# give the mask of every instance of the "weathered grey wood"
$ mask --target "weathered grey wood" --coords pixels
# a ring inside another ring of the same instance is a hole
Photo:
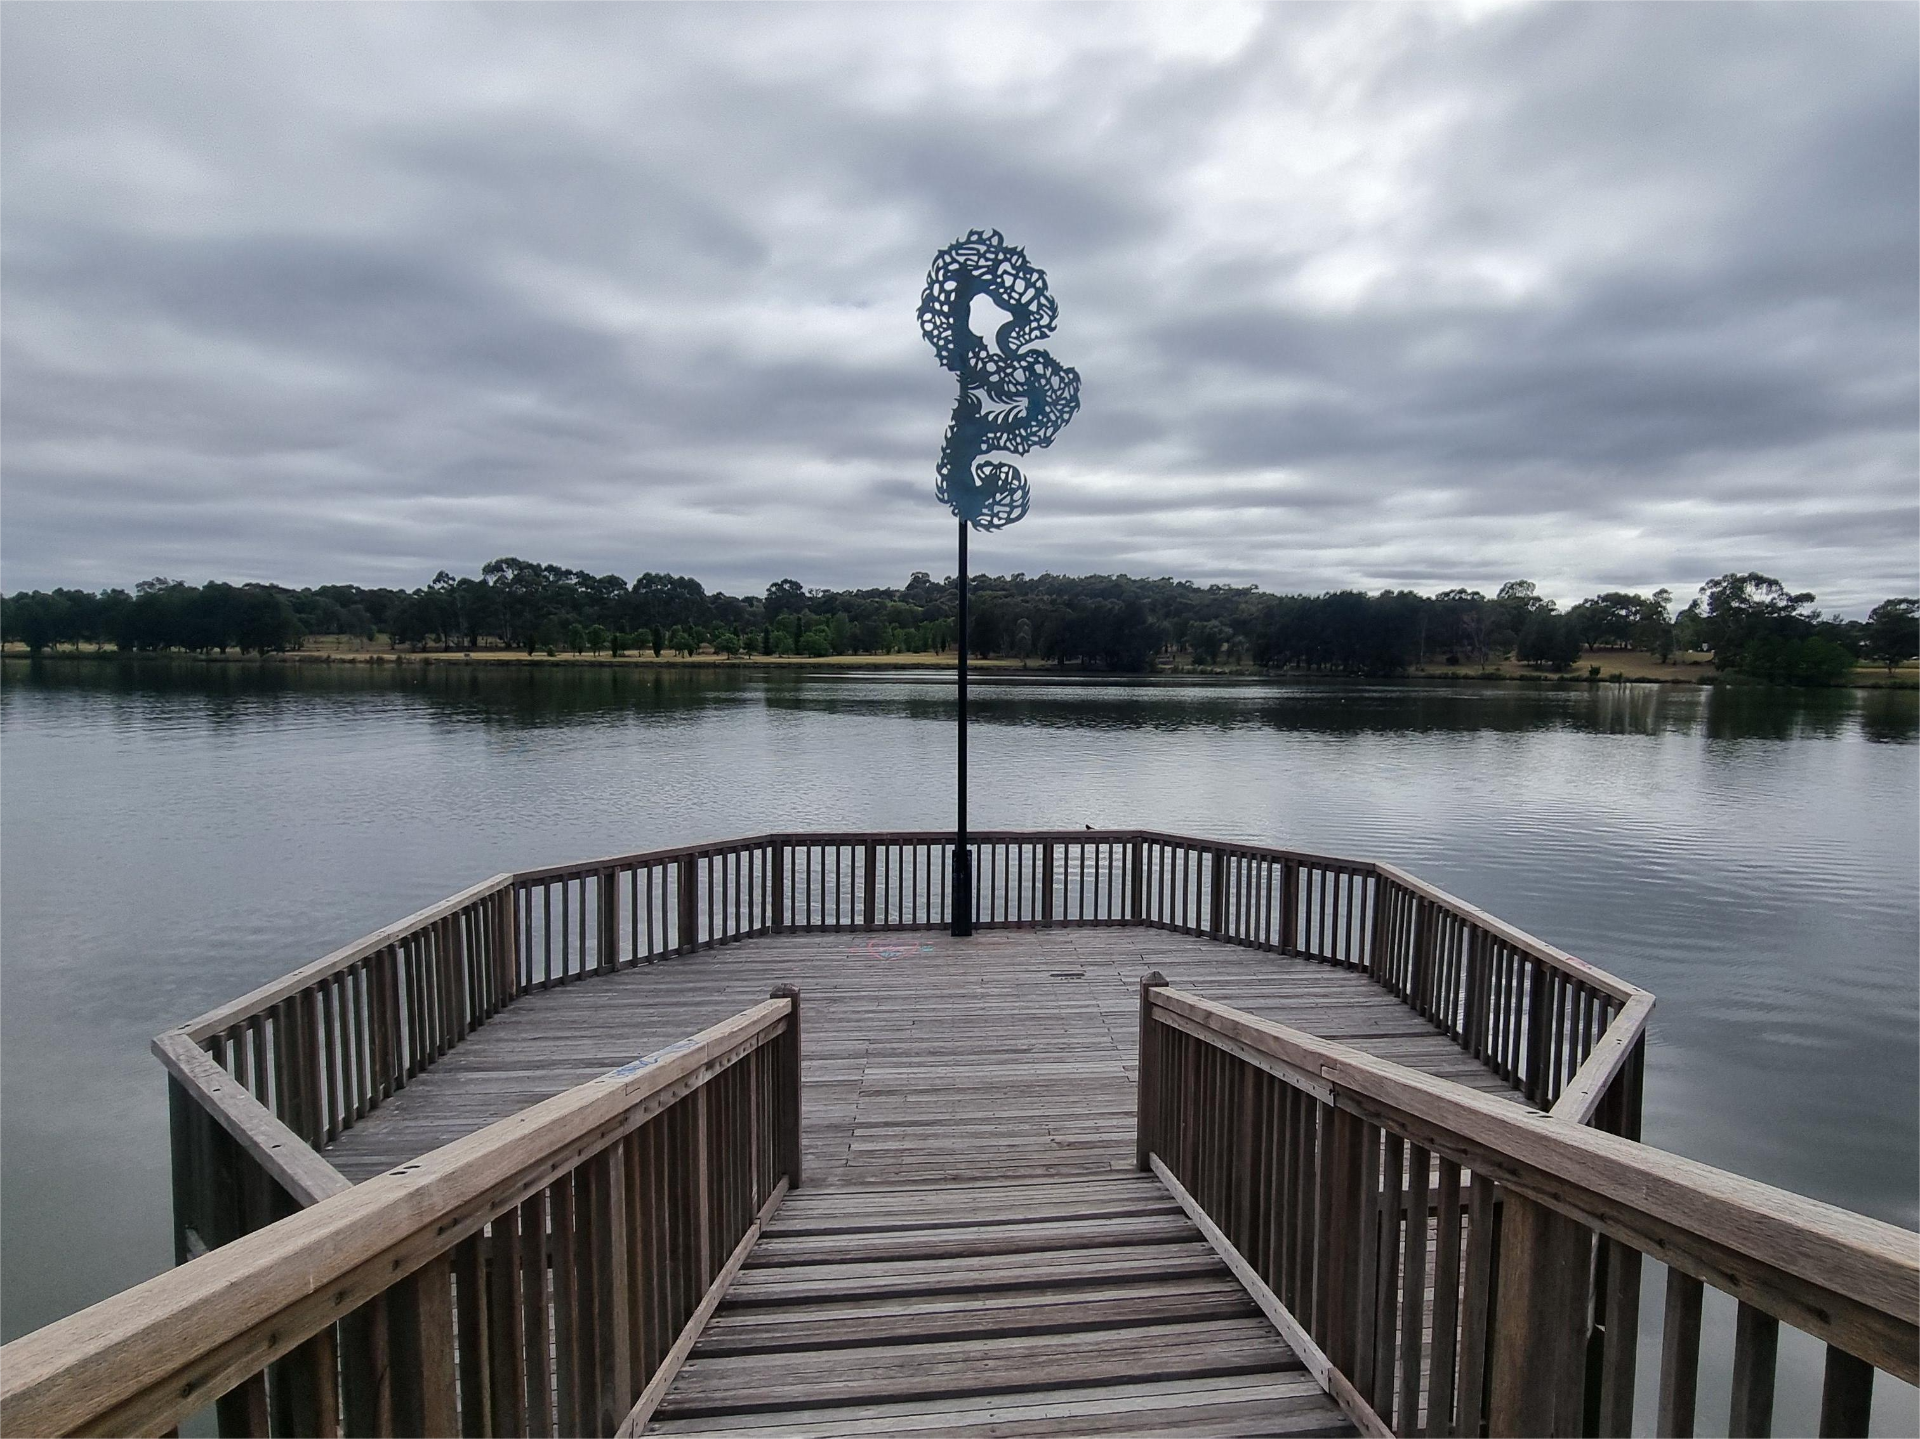
[[[1285,1305],[1157,1156],[1149,1158],[1153,1173],[1167,1189],[1296,1356],[1361,1435],[1390,1436],[1394,1432],[1341,1371],[1335,1367],[1289,1308]]]
[[[1659,1253],[1668,1263],[1735,1293],[1820,1339],[1836,1343],[1905,1380],[1920,1378],[1920,1256],[1908,1231],[1613,1135],[1553,1121],[1282,1025],[1234,1012],[1174,989],[1153,991],[1152,1004],[1273,1056],[1286,1068],[1317,1072],[1339,1092],[1341,1106],[1390,1124],[1397,1130],[1606,1237]]]
[[[1058,928],[981,932],[968,942],[929,932],[888,935],[793,933],[756,939],[525,996],[494,1017],[328,1147],[326,1157],[351,1179],[368,1178],[594,1074],[642,1048],[672,1040],[765,995],[772,983],[805,975],[807,998],[803,1152],[807,1183],[940,1182],[989,1174],[1109,1172],[1137,1162],[1133,1076],[1138,1030],[1138,978],[1153,967],[1226,1003],[1349,1040],[1366,1051],[1492,1091],[1514,1092],[1364,975],[1150,929]]]
[[[1666,1439],[1688,1439],[1693,1434],[1698,1384],[1699,1349],[1703,1286],[1697,1278],[1669,1268],[1662,1335],[1662,1353],[1656,1433]]]
[[[1568,1439],[1582,1432],[1581,1386],[1587,1289],[1586,1258],[1592,1239],[1581,1225],[1513,1191],[1506,1192],[1502,1221],[1497,1304],[1492,1341],[1492,1384],[1488,1408],[1489,1432],[1498,1435],[1524,1435]]]
[[[329,1198],[272,1229],[251,1233],[214,1252],[9,1344],[0,1371],[0,1433],[64,1433],[94,1428],[123,1433],[164,1431],[205,1401],[285,1356],[338,1318],[476,1233],[488,1219],[547,1187],[555,1164],[570,1163],[638,1126],[784,1030],[788,1006],[770,999],[721,1025],[524,1112],[408,1166]]]
[[[979,1432],[1098,1433],[1150,1426],[1157,1433],[1350,1432],[1338,1410],[1300,1372],[1300,1363],[1183,1216],[1171,1242],[1088,1250],[1073,1236],[1121,1211],[1181,1214],[1158,1184],[1128,1168],[1110,1177],[947,1185],[820,1188],[789,1196],[694,1346],[647,1432],[686,1432],[735,1427],[766,1434],[937,1430],[985,1425]],[[1048,1247],[974,1257],[917,1257],[913,1238],[971,1229],[1002,1234],[1023,1227],[1056,1236]],[[803,1258],[793,1244],[833,1239],[833,1257]],[[1262,1395],[1221,1402],[1214,1394]],[[1101,1214],[1075,1217],[1083,1204]]]
[[[1869,1431],[1875,1370],[1871,1366],[1838,1348],[1830,1345],[1827,1349],[1820,1410],[1819,1433],[1822,1439],[1837,1439],[1841,1436],[1865,1436]]]
[[[180,1030],[155,1038],[151,1049],[186,1092],[186,1098],[208,1114],[240,1145],[242,1151],[303,1206],[349,1189],[350,1182],[253,1097],[243,1083],[219,1065]]]
[[[752,1223],[665,1354],[616,1432],[619,1439],[643,1433],[710,1319],[725,1297],[734,1279],[788,1192],[788,1181],[782,1177]]]
[[[1771,1435],[1779,1320],[1743,1302],[1737,1312],[1729,1432],[1731,1439],[1767,1439]]]

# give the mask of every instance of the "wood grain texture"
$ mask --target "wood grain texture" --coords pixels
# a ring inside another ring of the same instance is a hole
[[[655,1413],[648,1433],[854,1434],[1353,1433],[1352,1428],[1160,1185],[1129,1169],[1104,1177],[905,1186],[840,1186],[793,1193],[772,1220]],[[932,1252],[957,1234],[969,1235],[965,1256]]]
[[[794,980],[806,993],[804,1170],[808,1186],[1114,1172],[1135,1163],[1134,1071],[1138,1033],[1138,978],[1162,968],[1175,984],[1488,1093],[1516,1092],[1362,974],[1140,927],[978,932],[970,941],[935,933],[775,935],[526,995],[492,1019],[324,1150],[327,1160],[352,1180],[366,1179],[591,1076],[635,1052],[696,1030]]]

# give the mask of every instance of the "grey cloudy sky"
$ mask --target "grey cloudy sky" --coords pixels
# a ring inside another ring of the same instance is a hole
[[[1920,586],[1919,8],[1909,5],[895,7],[11,4],[0,74],[0,552],[5,587],[124,584],[149,575],[415,585],[506,553],[603,572],[669,568],[739,592],[788,574],[810,584],[900,583],[912,569],[951,573],[952,523],[930,495],[952,385],[916,332],[913,312],[932,251],[973,225],[999,226],[1049,271],[1063,320],[1048,348],[1084,375],[1084,410],[1052,450],[1031,456],[1032,515],[974,548],[981,569],[1162,574],[1288,589],[1483,586],[1525,574],[1562,599],[1762,568],[1848,612]]]

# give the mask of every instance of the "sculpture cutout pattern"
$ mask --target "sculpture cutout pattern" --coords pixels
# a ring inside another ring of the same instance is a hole
[[[1020,455],[1050,444],[1079,408],[1080,375],[1042,350],[1024,348],[1054,332],[1058,312],[1044,273],[994,230],[973,230],[935,255],[918,312],[920,328],[942,365],[959,377],[960,390],[937,465],[936,494],[958,517],[980,531],[998,530],[1018,521],[1029,510],[1029,486],[1020,469],[1009,461],[985,458],[995,452]],[[979,295],[987,295],[1010,316],[990,339],[972,333],[971,302]]]

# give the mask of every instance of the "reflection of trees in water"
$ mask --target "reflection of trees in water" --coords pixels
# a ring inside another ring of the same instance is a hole
[[[1831,738],[1858,724],[1864,737],[1877,742],[1912,743],[1920,739],[1920,694],[1902,690],[1805,690],[1750,686],[1542,683],[1078,681],[997,677],[976,686],[972,713],[980,726],[1094,730],[1258,729],[1318,735],[1562,731],[1643,736],[1700,734],[1713,739]],[[525,729],[636,717],[676,721],[751,704],[785,712],[951,722],[955,697],[947,676],[802,673],[708,668],[467,665],[319,665],[6,661],[7,686],[120,695],[134,702],[173,700],[216,723],[289,715],[316,698],[424,705],[446,721]]]
[[[1706,709],[1706,735],[1712,739],[1764,739],[1831,738],[1838,737],[1860,711],[1856,692],[1841,690],[1805,690],[1756,685],[1723,685],[1714,688]]]
[[[75,662],[6,660],[6,684],[59,692],[91,692],[145,704],[178,702],[217,724],[233,718],[273,719],[303,710],[315,699],[350,704],[419,704],[451,722],[543,728],[641,713],[670,718],[738,704],[756,688],[752,674],[670,668],[430,664],[312,665],[231,663],[205,664],[182,661]]]
[[[1877,742],[1912,743],[1920,738],[1920,691],[1870,690],[1859,692],[1860,721],[1863,734],[1868,740]]]

